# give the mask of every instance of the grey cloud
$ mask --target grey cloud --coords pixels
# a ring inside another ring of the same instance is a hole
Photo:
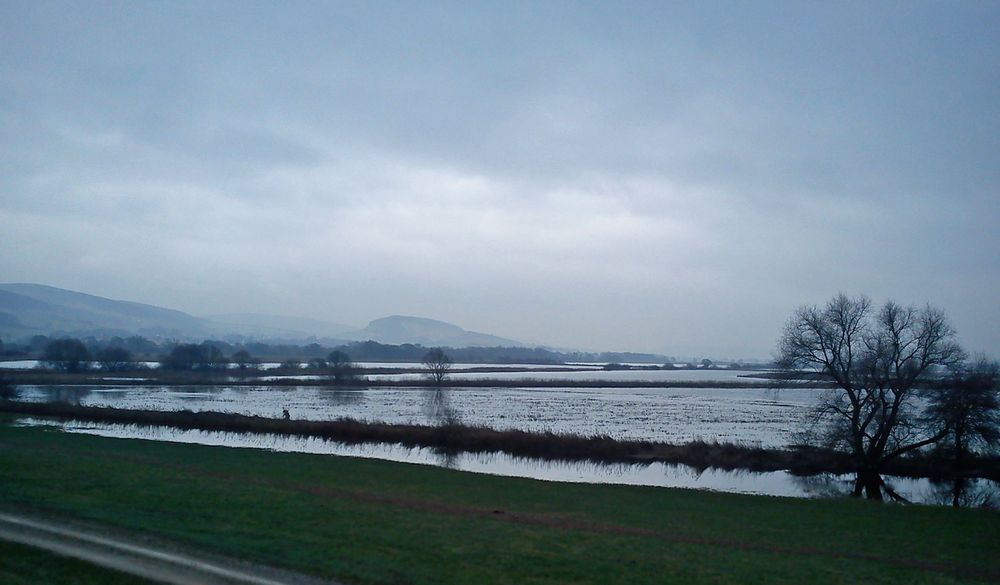
[[[206,313],[262,310],[359,323],[390,313],[414,313],[458,322],[466,328],[564,346],[766,356],[789,310],[804,302],[820,302],[838,290],[938,304],[951,313],[971,348],[998,352],[997,320],[1000,176],[999,11],[994,6],[905,3],[819,5],[722,3],[593,5],[574,3],[363,3],[264,5],[6,3],[0,15],[0,268],[5,280],[35,281]]]

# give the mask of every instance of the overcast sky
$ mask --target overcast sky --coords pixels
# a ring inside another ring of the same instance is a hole
[[[198,313],[253,312],[308,316],[359,325],[389,314],[420,315],[528,342],[589,349],[649,350],[688,356],[769,357],[788,315],[799,305],[823,303],[839,291],[940,307],[950,315],[966,348],[1000,354],[1000,2],[737,2],[729,3],[297,2],[5,2],[0,3],[0,282],[35,282]]]

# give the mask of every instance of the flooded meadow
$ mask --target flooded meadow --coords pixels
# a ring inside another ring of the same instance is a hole
[[[680,443],[698,440],[729,442],[768,447],[783,447],[794,441],[805,419],[823,391],[815,389],[699,388],[454,388],[431,390],[424,388],[343,388],[324,386],[132,386],[25,386],[20,387],[20,400],[36,402],[62,401],[87,406],[106,406],[125,409],[213,411],[278,418],[286,409],[291,418],[310,420],[353,419],[394,424],[436,424],[444,413],[466,425],[510,429]]]

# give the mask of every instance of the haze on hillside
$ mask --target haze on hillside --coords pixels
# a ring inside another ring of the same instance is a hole
[[[880,3],[423,3],[59,3],[10,1],[0,8],[0,282],[38,283],[238,322],[247,314],[293,316],[286,328],[366,323],[388,315],[416,315],[536,345],[767,358],[794,307],[824,302],[838,291],[941,307],[951,318],[966,348],[1000,355],[1000,97],[1000,5],[993,3],[884,2]]]
[[[107,338],[114,337],[145,336],[158,340],[179,340],[198,341],[211,338],[235,341],[274,341],[304,344],[314,342],[338,344],[354,341],[374,341],[386,344],[418,344],[426,346],[469,347],[516,347],[526,345],[520,342],[487,334],[465,330],[457,325],[427,318],[395,315],[374,320],[363,328],[311,319],[253,313],[206,316],[194,316],[181,311],[125,300],[116,300],[48,286],[28,283],[0,283],[0,339],[26,340],[34,335]]]

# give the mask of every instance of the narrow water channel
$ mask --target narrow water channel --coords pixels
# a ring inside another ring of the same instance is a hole
[[[784,471],[762,473],[713,469],[699,470],[688,466],[659,463],[637,464],[618,464],[554,461],[512,456],[504,453],[445,453],[429,448],[410,448],[395,444],[372,443],[350,444],[316,438],[267,434],[233,433],[84,422],[61,422],[23,417],[17,425],[53,427],[63,432],[82,433],[108,437],[164,441],[267,450],[371,458],[414,464],[429,465],[470,472],[564,482],[621,484],[696,489],[748,494],[805,498],[847,497],[854,484],[854,476],[826,474],[810,476],[796,476]],[[936,483],[932,480],[885,476],[886,484],[897,494],[913,504],[952,505],[955,485],[951,482]],[[1000,483],[983,479],[970,479],[962,488],[962,504],[973,507],[994,506],[1000,501]]]

